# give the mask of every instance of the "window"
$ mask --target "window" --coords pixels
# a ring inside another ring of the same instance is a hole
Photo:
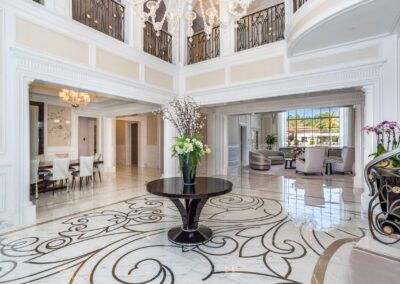
[[[313,109],[300,109],[288,111],[286,114],[287,119],[286,124],[285,142],[286,146],[339,146],[340,142],[340,125],[341,121],[340,112],[340,108],[317,108]]]

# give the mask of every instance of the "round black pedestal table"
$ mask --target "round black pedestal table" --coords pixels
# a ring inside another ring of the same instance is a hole
[[[201,211],[209,198],[229,193],[232,189],[232,183],[226,180],[222,179],[206,177],[197,177],[195,185],[184,185],[182,177],[175,177],[155,180],[147,184],[147,191],[152,194],[169,198],[177,207],[182,219],[182,226],[175,227],[169,230],[168,237],[171,242],[181,245],[197,245],[207,242],[212,236],[212,230],[205,226],[198,224]],[[184,200],[183,204],[181,199]]]

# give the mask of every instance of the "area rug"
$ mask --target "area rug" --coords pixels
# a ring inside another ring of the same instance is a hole
[[[296,209],[296,218],[292,218],[292,212],[285,210],[285,204],[275,200],[235,194],[229,194],[224,196],[212,198],[206,203],[201,216],[201,222],[213,229],[214,235],[211,241],[203,245],[188,247],[174,245],[167,240],[168,229],[181,223],[180,216],[174,205],[168,199],[146,195],[89,212],[46,223],[5,235],[0,237],[0,283],[310,283],[315,273],[316,264],[329,246],[337,241],[352,238],[356,240],[365,235],[366,227],[358,213],[341,209],[328,211],[317,214],[314,218],[326,218],[325,226],[316,228],[313,224],[312,216],[307,216],[302,220],[299,213],[300,208]]]

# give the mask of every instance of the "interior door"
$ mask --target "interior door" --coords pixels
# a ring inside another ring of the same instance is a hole
[[[131,125],[131,164],[134,165],[138,165],[138,124],[136,123],[132,124]]]

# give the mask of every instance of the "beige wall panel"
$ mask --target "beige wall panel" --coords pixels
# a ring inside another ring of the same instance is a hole
[[[157,146],[156,145],[158,144],[158,126],[157,121],[158,117],[155,115],[151,113],[150,113],[148,114],[147,115],[147,145]]]
[[[374,58],[379,56],[379,46],[372,46],[356,50],[335,54],[317,58],[313,59],[295,62],[291,63],[291,71],[294,72],[303,71],[331,66],[346,63]]]
[[[225,71],[222,69],[196,75],[190,76],[186,78],[186,90],[189,91],[201,89],[204,89],[210,87],[220,86],[225,84]]]
[[[126,77],[137,80],[139,79],[139,64],[136,62],[127,59],[106,51],[97,48],[96,62],[97,68],[113,73]]]
[[[146,83],[154,85],[165,89],[172,90],[173,90],[173,76],[163,73],[151,68],[146,66],[145,69],[145,79]]]
[[[119,146],[125,146],[125,128],[126,122],[121,120],[116,120],[116,145]]]
[[[284,60],[283,56],[274,57],[253,62],[235,66],[231,67],[231,82],[234,83],[245,81],[253,80],[255,79],[273,76],[282,75],[284,72]]]
[[[48,53],[71,60],[78,63],[88,64],[88,45],[83,42],[71,38],[21,19],[17,18],[16,25],[16,39],[17,43]]]

